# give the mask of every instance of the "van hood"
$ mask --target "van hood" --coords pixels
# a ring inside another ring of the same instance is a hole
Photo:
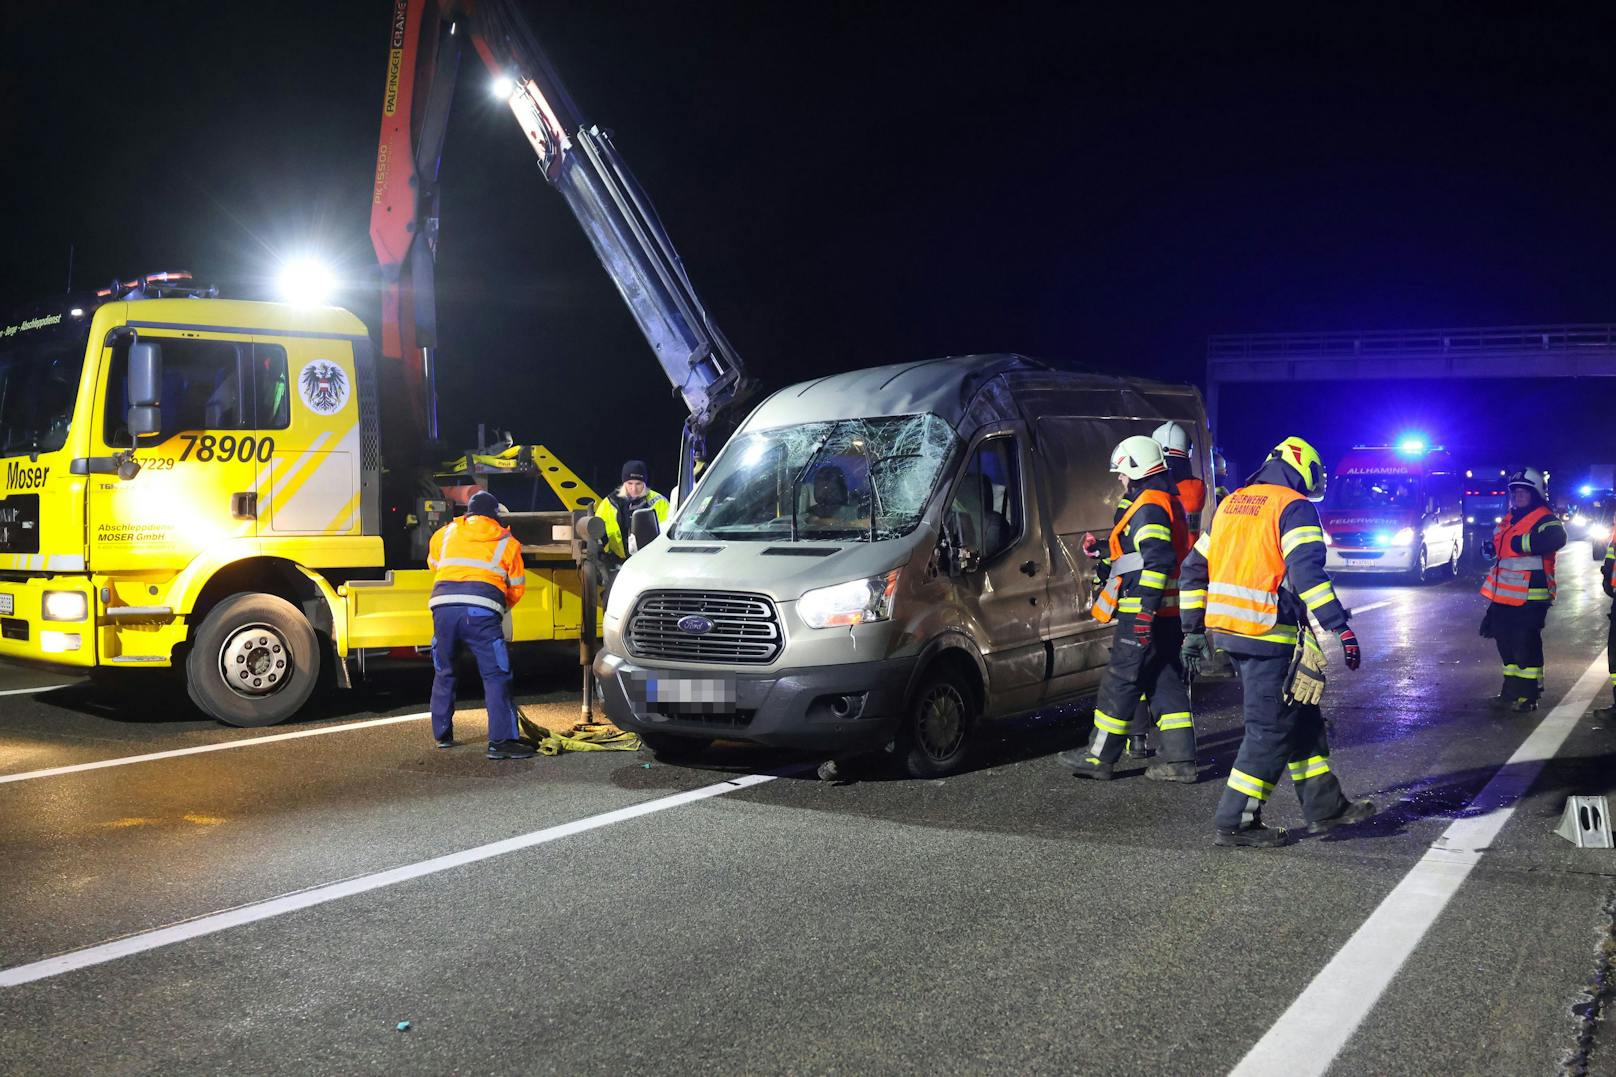
[[[1415,513],[1410,509],[1388,509],[1373,510],[1321,510],[1320,515],[1322,525],[1326,531],[1331,533],[1369,531],[1388,529],[1394,531],[1406,526],[1412,526],[1416,521]]]
[[[883,573],[908,562],[917,549],[930,549],[927,539],[930,530],[923,525],[914,532],[901,538],[873,543],[851,543],[818,541],[738,542],[707,542],[660,539],[626,561],[613,588],[629,587],[632,591],[671,589],[729,590],[762,593],[779,602],[795,602],[805,591]]]

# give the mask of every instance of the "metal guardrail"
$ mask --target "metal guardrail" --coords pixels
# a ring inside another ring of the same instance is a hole
[[[1209,364],[1222,361],[1277,360],[1292,362],[1329,359],[1374,358],[1536,353],[1598,349],[1616,354],[1616,323],[1597,324],[1567,324],[1404,331],[1365,331],[1221,334],[1208,337],[1207,354]]]

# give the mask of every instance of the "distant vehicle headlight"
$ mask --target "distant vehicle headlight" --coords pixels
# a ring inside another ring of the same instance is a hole
[[[814,628],[855,625],[887,620],[891,614],[899,570],[895,569],[881,575],[834,585],[805,592],[798,601],[798,612],[804,622]]]
[[[1413,527],[1403,527],[1392,536],[1391,544],[1397,546],[1408,546],[1412,544],[1415,537],[1415,533]]]
[[[1465,519],[1466,524],[1475,524],[1475,517],[1472,515],[1467,515]]]
[[[88,615],[88,606],[86,593],[78,591],[44,591],[42,614],[45,621],[71,622],[84,621]]]

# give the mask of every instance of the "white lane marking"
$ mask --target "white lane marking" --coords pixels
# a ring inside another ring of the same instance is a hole
[[[1231,1077],[1323,1075],[1514,812],[1547,760],[1552,758],[1607,680],[1606,657],[1601,654],[1466,808],[1469,814],[1453,822],[1231,1073]]]
[[[49,685],[38,687],[16,689],[0,690],[0,697],[39,694],[64,688],[77,686],[83,681],[66,684]]]
[[[774,780],[779,774],[752,774],[415,863],[297,892],[186,921],[0,971],[0,987],[13,987],[255,922],[552,842],[564,838]]]
[[[133,756],[109,759],[5,775],[0,775],[0,784],[71,774],[80,772],[238,748],[427,719],[431,713],[423,712],[413,714],[347,723],[340,725],[261,736]]]

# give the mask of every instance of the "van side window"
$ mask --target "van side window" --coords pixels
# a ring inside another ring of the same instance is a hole
[[[950,512],[961,545],[980,551],[985,561],[1006,550],[1018,537],[1022,528],[1021,490],[1015,439],[1007,436],[989,439],[980,445],[971,459],[953,497]]]
[[[289,425],[287,361],[283,347],[231,341],[156,338],[162,350],[163,378],[161,393],[162,432],[149,440],[158,444],[183,431],[283,429]],[[118,348],[110,365],[104,428],[108,445],[119,447],[128,445],[126,388],[128,348],[126,343]]]

